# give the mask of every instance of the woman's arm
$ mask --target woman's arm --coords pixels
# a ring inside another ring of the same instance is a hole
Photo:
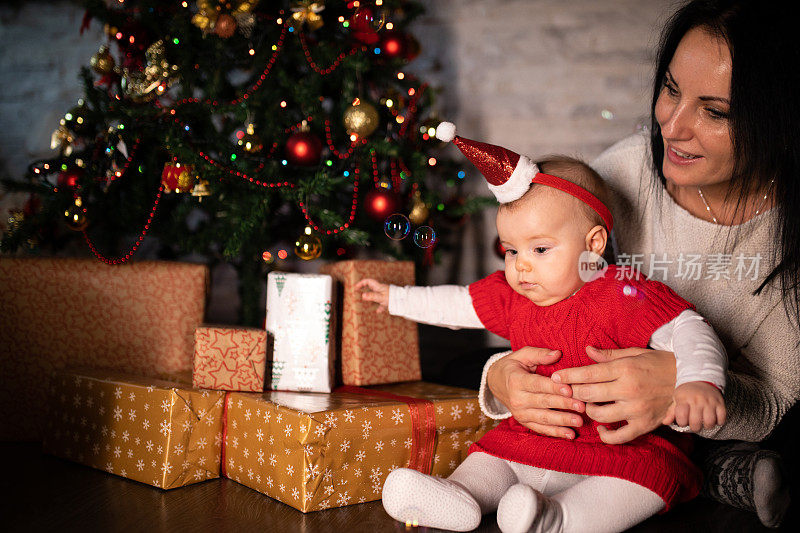
[[[700,432],[701,436],[718,440],[731,439],[754,441],[763,440],[774,430],[788,409],[800,399],[800,334],[795,325],[787,318],[783,303],[779,302],[761,323],[736,358],[731,358],[731,367],[728,374],[728,386],[725,393],[728,422],[717,431]]]

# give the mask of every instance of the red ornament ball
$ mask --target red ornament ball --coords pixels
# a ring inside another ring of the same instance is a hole
[[[390,58],[395,58],[404,57],[406,53],[406,38],[402,33],[395,31],[388,31],[383,34],[381,41],[381,49],[384,56]]]
[[[354,38],[367,45],[371,45],[376,44],[379,40],[376,29],[377,23],[375,15],[372,9],[367,7],[361,7],[354,13],[349,22],[349,27]]]
[[[322,141],[316,136],[309,132],[296,132],[291,134],[286,144],[286,157],[289,162],[295,165],[302,166],[314,166],[318,164],[320,160],[322,151]]]
[[[385,188],[378,187],[367,193],[364,199],[364,206],[367,213],[372,219],[382,222],[391,214],[397,212],[400,204],[400,199],[397,194],[390,190]]]
[[[60,187],[72,188],[76,188],[79,180],[83,173],[83,171],[79,168],[69,168],[59,173],[57,180],[57,186]]]
[[[214,31],[220,38],[226,39],[232,36],[236,30],[237,26],[236,18],[228,14],[222,14],[217,19],[214,25]]]

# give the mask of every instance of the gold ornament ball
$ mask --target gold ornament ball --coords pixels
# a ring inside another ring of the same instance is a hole
[[[308,231],[299,237],[295,243],[295,254],[301,259],[306,261],[316,259],[321,255],[322,249],[322,244],[320,238]]]
[[[96,73],[105,75],[113,72],[115,65],[115,61],[107,46],[103,45],[95,55],[93,55],[90,61],[90,66]]]
[[[417,191],[414,195],[412,202],[412,207],[408,217],[411,222],[416,225],[421,225],[429,218],[429,210],[425,202],[421,200],[421,196]]]
[[[237,26],[236,20],[230,15],[226,14],[222,14],[217,19],[214,25],[214,31],[220,38],[226,39],[232,36],[236,30]]]
[[[74,205],[66,209],[64,214],[66,219],[66,223],[69,228],[74,231],[83,231],[88,225],[88,219],[80,206]]]
[[[90,66],[96,73],[105,75],[113,72],[115,65],[115,61],[107,46],[103,45],[95,55],[90,59]]]
[[[246,131],[240,139],[238,139],[237,143],[246,153],[253,154],[259,153],[263,148],[263,143],[260,137],[254,133],[254,125],[250,124],[246,127]]]
[[[364,101],[357,101],[348,108],[344,113],[343,120],[346,130],[350,134],[355,134],[363,138],[367,137],[373,133],[377,128],[379,124],[379,118],[378,113],[374,106]]]
[[[190,167],[184,166],[182,171],[179,175],[177,181],[177,187],[176,192],[188,192],[192,190],[195,185],[197,177],[194,173]]]

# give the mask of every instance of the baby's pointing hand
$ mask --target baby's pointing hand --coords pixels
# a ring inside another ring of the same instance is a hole
[[[355,286],[355,290],[368,289],[362,293],[362,300],[374,302],[378,304],[376,312],[381,313],[386,312],[388,308],[389,298],[389,285],[381,283],[376,280],[370,278],[366,278],[359,281]]]

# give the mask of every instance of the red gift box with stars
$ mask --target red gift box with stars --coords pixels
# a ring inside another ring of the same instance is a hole
[[[195,344],[193,378],[193,387],[219,390],[261,392],[264,388],[264,377],[266,360],[267,340],[267,330],[255,328],[202,325],[195,328]]]

